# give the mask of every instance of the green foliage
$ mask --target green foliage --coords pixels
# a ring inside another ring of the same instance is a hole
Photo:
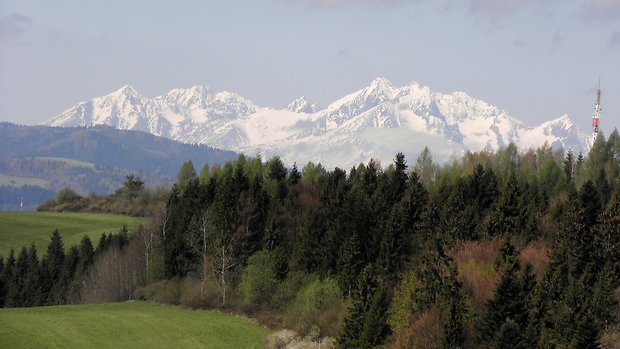
[[[588,181],[579,173],[580,161],[569,159],[562,165],[564,155],[548,146],[521,154],[511,145],[497,154],[483,153],[471,154],[442,168],[433,163],[429,149],[424,150],[411,172],[403,155],[397,154],[393,163],[382,169],[374,160],[346,171],[338,168],[329,171],[310,162],[300,173],[295,167],[288,170],[277,156],[263,163],[261,159],[242,156],[218,169],[212,166],[173,187],[157,222],[161,237],[151,254],[166,279],[192,280],[170,288],[171,297],[195,307],[211,306],[202,293],[229,291],[231,308],[240,296],[239,306],[267,316],[275,323],[308,332],[312,326],[319,326],[322,333],[338,334],[342,347],[361,348],[380,346],[392,332],[394,342],[404,345],[424,343],[406,339],[407,334],[436,333],[435,345],[462,348],[477,344],[486,347],[508,343],[523,347],[570,345],[578,340],[576,325],[586,316],[591,316],[597,334],[617,321],[613,316],[617,306],[610,295],[620,285],[619,258],[617,195],[612,195],[617,173],[610,170],[611,152],[600,175]],[[454,252],[469,241],[484,243],[495,236],[505,237],[494,270],[492,254],[484,263],[492,275],[477,284]],[[542,252],[524,249],[521,257],[511,242],[519,246],[541,238],[535,243],[551,247],[549,265],[537,282],[533,266],[518,261],[531,259],[539,272],[547,262]],[[70,249],[65,254],[68,273],[79,273],[82,252]],[[496,273],[501,276],[493,297],[484,305],[480,294],[492,295]],[[12,264],[25,260],[14,254]],[[343,311],[344,298],[351,305]],[[107,236],[100,245],[109,244]]]
[[[495,340],[493,344],[493,349],[526,349],[521,343],[521,329],[518,323],[509,318],[500,328]]]
[[[67,187],[60,190],[58,192],[55,199],[56,203],[60,204],[64,204],[73,202],[82,199],[82,196],[77,193],[71,189]]]
[[[315,164],[312,162],[308,162],[304,167],[301,174],[303,181],[307,183],[317,183],[325,175],[326,171],[321,164]]]
[[[187,160],[189,161],[184,162],[179,171],[177,178],[177,184],[181,192],[185,190],[186,186],[188,185],[190,181],[197,179],[197,174],[195,170],[194,166],[191,160]]]
[[[307,333],[313,326],[317,326],[322,332],[322,335],[335,335],[339,327],[340,318],[339,313],[342,311],[343,305],[341,294],[342,292],[336,280],[328,278],[322,280],[317,278],[309,284],[301,289],[296,295],[294,301],[288,309],[288,316],[293,319],[294,325],[301,333]]]
[[[420,179],[423,183],[428,184],[435,182],[438,177],[438,167],[433,161],[431,152],[428,147],[425,147],[420,154],[417,159],[414,168],[415,172],[419,175]]]
[[[532,290],[532,284],[533,276],[530,269],[526,267],[527,272],[521,274],[519,264],[515,261],[507,266],[497,287],[494,298],[490,300],[487,304],[479,325],[481,339],[489,341],[493,341],[496,334],[500,332],[502,328],[507,321],[514,321],[519,328],[525,328],[528,323],[528,317],[529,301]],[[517,343],[525,340],[521,334],[519,340],[512,343]]]
[[[124,183],[123,182],[123,186],[115,191],[115,196],[130,198],[134,199],[138,197],[142,193],[144,189],[144,181],[139,177],[132,174],[128,174]]]
[[[595,349],[599,348],[600,331],[597,327],[596,321],[592,316],[586,315],[577,323],[577,327],[573,342],[571,346],[572,348],[585,349]]]
[[[269,304],[276,288],[278,283],[276,265],[276,260],[270,251],[264,250],[258,252],[250,257],[246,266],[242,273],[239,288],[245,302],[259,306]]]
[[[371,265],[367,265],[361,273],[358,279],[357,286],[352,299],[352,305],[349,314],[345,320],[344,329],[340,335],[338,341],[343,348],[372,348],[382,343],[389,332],[389,328],[387,325],[387,297],[385,288],[379,284],[374,276],[374,269]]]

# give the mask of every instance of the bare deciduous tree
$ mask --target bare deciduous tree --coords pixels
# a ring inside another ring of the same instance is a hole
[[[212,269],[214,276],[214,278],[220,287],[222,300],[222,307],[225,307],[226,301],[226,297],[227,281],[232,268],[236,265],[237,261],[234,255],[232,238],[228,239],[219,239],[215,241],[213,245],[214,255],[212,262]]]

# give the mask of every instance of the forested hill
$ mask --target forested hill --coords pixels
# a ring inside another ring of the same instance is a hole
[[[0,259],[0,307],[117,301],[137,298],[166,303],[243,312],[274,328],[291,328],[310,339],[328,336],[343,349],[406,348],[620,348],[620,134],[615,130],[607,140],[600,134],[587,157],[546,147],[521,152],[512,145],[496,153],[470,153],[448,165],[437,166],[427,148],[411,163],[399,152],[392,163],[384,166],[373,160],[346,171],[336,167],[333,171],[312,163],[288,169],[277,156],[267,161],[242,156],[221,166],[204,166],[198,172],[189,161],[182,165],[165,203],[152,212],[151,221],[136,232],[102,236],[96,248],[88,238],[65,252],[59,232],[53,234],[44,257],[38,258],[36,247],[25,247]],[[132,190],[119,190],[115,196],[128,195]]]
[[[137,172],[147,172],[173,178],[184,161],[191,160],[197,164],[212,163],[222,163],[236,158],[236,153],[229,151],[219,150],[208,146],[184,144],[142,132],[119,130],[104,126],[98,126],[87,128],[65,128],[42,126],[22,126],[9,123],[0,123],[0,159],[6,159],[26,157],[53,157],[73,159],[96,164],[105,165]]]

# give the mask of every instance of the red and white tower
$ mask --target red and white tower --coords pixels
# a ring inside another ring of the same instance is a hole
[[[593,133],[593,142],[595,142],[598,135],[599,129],[599,119],[602,113],[602,109],[600,105],[601,95],[600,82],[600,78],[599,80],[599,87],[597,91],[597,94],[595,107],[592,121]]]

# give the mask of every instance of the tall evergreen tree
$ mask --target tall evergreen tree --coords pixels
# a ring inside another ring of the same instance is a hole
[[[462,284],[458,281],[457,276],[458,272],[455,264],[452,264],[450,278],[449,287],[447,291],[448,305],[448,312],[447,320],[444,326],[444,332],[445,336],[444,343],[444,348],[463,348],[465,343],[465,319],[467,311],[465,301],[465,299],[461,293]]]
[[[508,266],[505,270],[495,292],[494,298],[488,301],[479,326],[481,338],[485,340],[493,340],[503,324],[508,320],[514,321],[522,328],[526,327],[528,320],[528,312],[527,295],[524,291],[518,273],[520,269],[518,261]]]
[[[179,171],[177,178],[177,184],[181,192],[183,192],[190,181],[197,179],[197,174],[192,161],[188,160],[188,161],[184,162]]]
[[[65,255],[63,241],[57,229],[52,234],[50,243],[47,249],[47,253],[43,262],[43,268],[42,272],[46,274],[45,283],[42,287],[45,292],[43,293],[48,295],[47,303],[52,305],[57,304],[63,304],[64,290],[62,282],[64,269]]]
[[[358,279],[357,284],[352,301],[352,307],[345,321],[344,328],[338,339],[339,344],[344,348],[358,348],[363,349],[375,347],[383,341],[388,333],[386,321],[386,314],[387,306],[385,289],[379,285],[374,275],[374,268],[369,264],[362,271]]]
[[[516,322],[511,319],[507,319],[501,326],[494,341],[493,345],[493,349],[526,349],[522,343],[521,333],[522,331],[520,327]]]
[[[566,155],[565,159],[563,163],[563,169],[567,183],[572,183],[573,181],[574,176],[575,172],[575,162],[574,155],[572,149],[569,149]]]

